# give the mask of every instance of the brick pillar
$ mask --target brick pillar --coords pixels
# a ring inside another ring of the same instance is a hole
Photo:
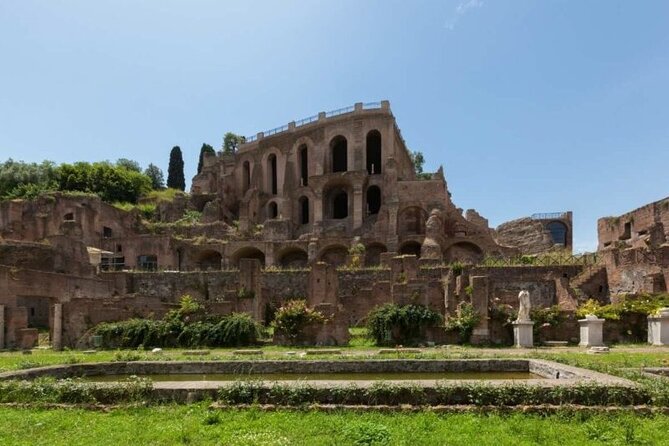
[[[0,349],[4,349],[5,347],[5,307],[4,305],[0,305]]]
[[[364,208],[366,207],[363,202],[363,193],[362,188],[355,187],[353,193],[353,229],[356,229],[362,226],[363,220]]]
[[[53,332],[52,347],[53,351],[58,351],[62,350],[62,322],[63,318],[62,311],[62,304],[54,304]]]
[[[487,342],[490,338],[489,325],[488,300],[488,276],[471,276],[470,281],[472,287],[471,302],[474,308],[479,314],[481,316],[481,320],[478,326],[474,329],[471,341],[473,345]]]

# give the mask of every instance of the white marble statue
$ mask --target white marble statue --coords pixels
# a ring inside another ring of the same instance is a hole
[[[530,311],[531,307],[530,296],[529,292],[526,290],[521,290],[518,296],[519,300],[519,309],[518,314],[517,321],[530,321]]]

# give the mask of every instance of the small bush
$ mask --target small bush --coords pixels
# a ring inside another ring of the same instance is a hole
[[[470,302],[461,302],[456,309],[456,314],[448,318],[446,325],[446,330],[454,330],[458,331],[461,343],[469,343],[474,329],[479,323],[482,318]]]
[[[577,316],[584,317],[588,314],[593,314],[601,318],[612,320],[618,320],[625,315],[630,314],[635,314],[650,315],[655,314],[661,307],[669,307],[669,294],[665,293],[659,293],[655,294],[649,293],[644,293],[637,295],[627,295],[616,303],[606,305],[602,305],[591,299],[582,304],[577,310]]]
[[[297,340],[303,333],[306,326],[316,323],[323,323],[327,320],[323,314],[307,306],[305,300],[290,300],[276,311],[274,319],[271,324],[275,331],[279,331],[293,341]]]
[[[395,345],[400,344],[407,345],[421,342],[424,335],[424,328],[435,326],[442,322],[442,317],[437,313],[422,305],[414,304],[402,306],[393,303],[389,303],[373,309],[368,315],[367,320],[368,335],[375,340],[377,345]]]

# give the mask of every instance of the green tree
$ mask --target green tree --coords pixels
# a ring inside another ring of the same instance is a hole
[[[116,166],[118,167],[122,167],[132,171],[141,173],[141,168],[138,162],[136,161],[124,158],[121,158],[116,161]]]
[[[168,170],[167,187],[184,191],[185,189],[184,164],[181,150],[179,146],[174,146],[170,152],[170,156]]]
[[[205,154],[209,153],[211,154],[215,154],[215,151],[211,145],[204,143],[203,142],[200,152],[198,165],[197,170],[197,174],[201,173],[203,166],[203,162]]]
[[[151,179],[152,187],[155,190],[165,189],[164,179],[164,175],[162,170],[151,162],[143,173]]]
[[[413,164],[417,179],[431,179],[431,173],[425,173],[423,169],[425,161],[423,153],[420,151],[410,151],[410,157]]]
[[[15,161],[10,158],[5,162],[0,164],[0,199],[25,198],[33,198],[43,192],[58,190],[58,184],[57,180],[58,174],[57,167],[52,161],[44,161],[40,164],[36,163],[26,163],[22,161]]]
[[[231,132],[227,132],[224,136],[223,147],[223,154],[231,154],[235,153],[239,145],[244,143],[247,139],[243,136],[238,135]]]
[[[58,191],[75,191],[93,193],[101,197],[105,202],[136,202],[140,196],[151,190],[151,179],[142,173],[133,171],[123,167],[119,167],[108,162],[108,161],[94,163],[80,162],[72,164],[63,164],[58,167]]]

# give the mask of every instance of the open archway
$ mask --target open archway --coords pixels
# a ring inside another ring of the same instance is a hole
[[[207,250],[202,252],[197,256],[196,261],[197,268],[204,271],[211,270],[220,270],[221,268],[222,255],[218,252],[213,250]]]
[[[332,172],[346,172],[348,167],[347,141],[344,136],[339,135],[332,139],[330,143],[331,159]]]
[[[277,218],[279,213],[278,210],[278,206],[276,202],[273,201],[268,204],[268,218],[272,219],[276,219]]]
[[[476,264],[482,261],[484,256],[482,249],[474,243],[468,242],[458,242],[447,248],[444,254],[444,258],[447,263],[458,262],[470,264]]]
[[[416,206],[412,206],[404,209],[398,214],[398,222],[397,224],[399,235],[420,235],[425,234],[425,225],[428,215],[426,211],[420,207]]]
[[[310,211],[309,200],[307,196],[303,196],[299,198],[299,218],[300,224],[304,225],[309,223],[310,219]]]
[[[367,134],[366,141],[366,164],[367,170],[370,175],[378,174],[382,174],[382,154],[381,135],[378,130],[372,130]]]
[[[277,158],[275,154],[270,154],[267,161],[269,177],[269,191],[272,195],[276,195],[278,190],[278,185],[277,162]]]
[[[251,246],[240,249],[234,253],[231,259],[233,264],[238,267],[240,259],[256,259],[260,261],[261,265],[265,266],[265,254],[259,249]]]
[[[414,255],[418,258],[420,258],[421,250],[421,244],[416,241],[407,241],[401,245],[399,250],[399,254],[404,255]]]
[[[372,243],[367,245],[365,251],[365,266],[378,266],[381,262],[381,254],[387,252],[386,246],[380,243]]]
[[[367,190],[366,197],[367,207],[367,213],[370,215],[374,215],[379,213],[381,206],[381,189],[377,186],[370,186]]]
[[[334,266],[338,266],[346,264],[347,259],[348,255],[348,250],[345,246],[341,245],[334,245],[328,247],[323,250],[319,256],[319,261],[327,263]]]
[[[557,221],[552,221],[547,224],[546,227],[550,233],[552,239],[554,244],[565,246],[567,245],[567,234],[568,230],[567,226],[563,222]]]
[[[300,180],[301,186],[308,186],[308,175],[309,177],[308,168],[308,149],[306,145],[301,145],[298,151],[298,164],[300,171]]]
[[[286,268],[302,268],[308,266],[308,256],[307,252],[302,249],[298,248],[290,248],[280,253],[278,258],[278,262],[281,267]]]

